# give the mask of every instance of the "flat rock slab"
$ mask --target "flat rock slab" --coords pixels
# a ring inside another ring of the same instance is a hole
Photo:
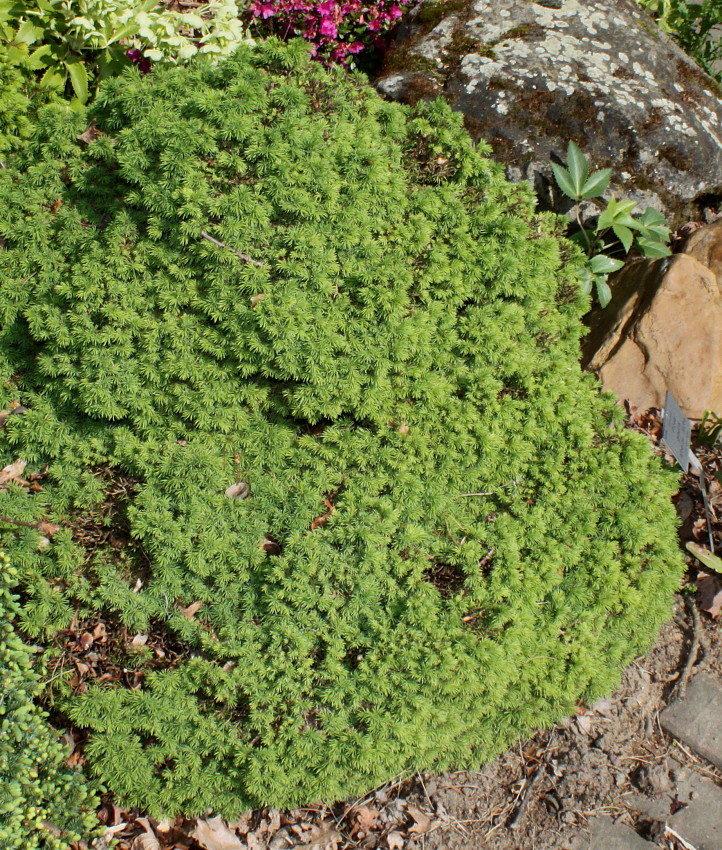
[[[716,679],[704,674],[697,674],[688,686],[685,698],[676,700],[660,716],[662,726],[669,734],[678,739],[717,767],[722,769],[722,686]]]
[[[589,850],[651,850],[655,846],[642,838],[632,829],[622,824],[616,824],[607,818],[598,818],[591,822],[592,835]]]
[[[698,778],[695,782],[681,784],[677,795],[679,802],[688,804],[672,816],[667,818],[666,823],[680,836],[697,850],[722,850],[722,789],[712,782]]]
[[[626,802],[641,813],[654,820],[665,824],[696,850],[722,850],[722,789],[709,779],[693,774],[679,781],[672,792],[650,798],[639,794],[630,795]]]

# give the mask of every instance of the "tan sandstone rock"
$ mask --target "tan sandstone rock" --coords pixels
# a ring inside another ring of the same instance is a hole
[[[715,274],[691,255],[679,254],[662,260],[642,259],[627,266],[619,274],[613,286],[613,298],[607,309],[599,313],[583,346],[583,362],[586,368],[597,373],[606,389],[644,409],[663,406],[667,388],[672,393],[688,417],[698,420],[707,408],[722,413],[722,296]]]
[[[684,245],[683,252],[693,257],[712,271],[717,277],[718,283],[722,283],[722,218],[701,228],[694,232]]]

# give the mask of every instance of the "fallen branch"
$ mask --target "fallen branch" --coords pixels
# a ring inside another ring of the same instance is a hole
[[[674,689],[676,692],[676,698],[683,699],[686,694],[687,685],[691,674],[692,669],[697,659],[700,643],[699,635],[701,628],[700,618],[695,601],[693,596],[690,595],[686,597],[687,606],[692,614],[692,639],[690,649],[685,664],[678,682]]]
[[[201,236],[212,243],[218,246],[229,250],[245,262],[258,266],[264,266],[263,262],[254,259],[243,253],[236,250],[225,243],[215,238],[203,230],[201,232]]]
[[[39,521],[35,523],[26,521],[19,520],[3,516],[0,516],[0,522],[33,529],[47,536],[52,536],[60,530],[60,526],[54,524],[44,520]]]

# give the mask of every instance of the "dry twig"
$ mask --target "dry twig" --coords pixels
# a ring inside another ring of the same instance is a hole
[[[263,262],[256,260],[245,254],[236,250],[225,243],[215,238],[203,230],[201,232],[201,236],[212,243],[218,246],[229,250],[245,262],[258,266],[264,266]]]
[[[532,796],[532,792],[539,779],[547,767],[547,762],[546,758],[549,752],[556,733],[554,729],[551,734],[537,768],[529,780],[527,784],[515,813],[508,823],[509,829],[515,829],[519,827],[530,802]]]
[[[700,640],[699,636],[701,629],[700,617],[693,596],[687,596],[686,601],[692,617],[692,639],[690,649],[685,664],[678,682],[673,692],[677,698],[681,699],[685,698],[687,686],[691,673],[693,667],[697,659],[699,652]]]

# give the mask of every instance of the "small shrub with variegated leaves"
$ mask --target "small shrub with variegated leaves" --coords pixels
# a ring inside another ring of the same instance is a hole
[[[151,61],[177,63],[200,53],[227,55],[248,39],[239,18],[240,10],[235,0],[213,0],[191,12],[179,12],[166,9],[154,0],[0,0],[0,41],[10,62],[36,72],[42,84],[72,96],[75,104],[83,105],[103,79],[116,75],[131,63],[141,64],[144,70],[149,70]]]
[[[537,211],[529,186],[512,186],[443,101],[407,107],[383,101],[359,76],[310,61],[306,44],[271,40],[214,65],[207,57],[106,82],[93,108],[74,117],[46,106],[31,143],[8,157],[0,185],[0,406],[7,411],[0,435],[0,467],[9,466],[0,495],[2,540],[17,567],[23,594],[21,627],[63,671],[51,684],[56,708],[90,733],[84,757],[121,802],[161,813],[236,815],[250,805],[285,807],[359,794],[403,770],[476,768],[518,738],[610,690],[622,665],[648,646],[669,610],[683,565],[675,540],[674,475],[663,469],[643,438],[623,428],[621,410],[577,364],[582,317],[589,304],[580,287],[581,251],[561,237],[563,220]]]

